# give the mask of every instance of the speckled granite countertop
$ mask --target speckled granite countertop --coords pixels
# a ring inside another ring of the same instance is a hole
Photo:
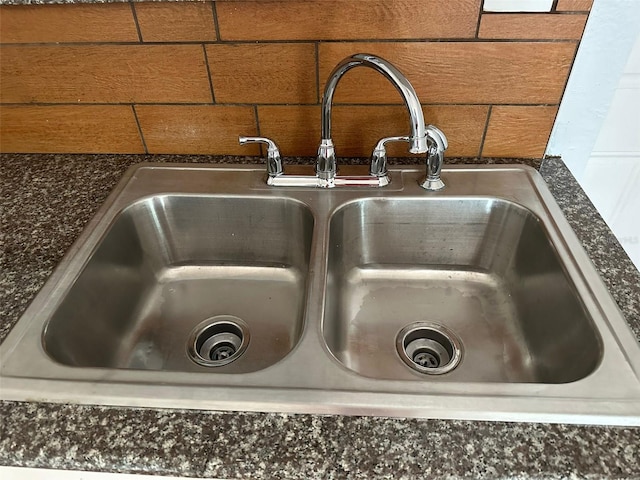
[[[451,478],[640,478],[640,429],[562,425],[248,413],[101,407],[3,401],[0,405],[0,464],[4,465],[227,478]],[[169,156],[35,155],[0,155],[0,341],[6,335],[66,251],[129,165],[142,161],[218,161],[222,158]],[[640,340],[640,275],[561,161],[553,158],[542,163],[541,172],[636,335]],[[227,162],[253,163],[256,159],[241,157],[226,157]]]

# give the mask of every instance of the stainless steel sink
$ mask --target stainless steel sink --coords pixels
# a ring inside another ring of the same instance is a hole
[[[447,188],[429,193],[418,186],[425,167],[391,169],[391,184],[383,188],[304,189],[267,187],[261,166],[236,167],[145,164],[129,171],[31,304],[0,349],[0,398],[135,406],[452,418],[640,425],[640,347],[537,172],[518,166],[451,167],[442,172]]]
[[[404,327],[417,321],[445,326],[462,343],[462,361],[450,373],[431,379],[455,382],[515,382],[566,383],[581,379],[594,371],[602,357],[602,344],[594,324],[542,224],[531,211],[515,203],[495,198],[424,198],[365,199],[351,202],[334,213],[330,225],[328,285],[324,334],[327,344],[335,356],[347,367],[366,377],[424,382],[424,378],[399,361],[395,344],[389,341]],[[436,352],[435,367],[441,363]]]
[[[191,359],[184,342],[198,326],[223,321],[243,324],[251,347],[235,361],[220,365],[218,372],[241,373],[262,369],[280,360],[296,345],[302,329],[313,220],[310,210],[300,203],[286,198],[230,197],[166,194],[153,196],[140,200],[119,213],[47,324],[43,339],[44,350],[56,361],[71,366],[163,370],[196,371],[207,368]],[[233,345],[217,352],[221,355],[232,355],[237,348]],[[214,352],[209,348],[208,361]]]

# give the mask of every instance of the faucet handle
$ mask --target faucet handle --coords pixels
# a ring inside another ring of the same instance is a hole
[[[283,165],[279,149],[276,143],[271,139],[264,137],[251,137],[239,136],[239,145],[256,144],[263,144],[267,145],[267,169],[269,177],[275,177],[283,174]]]
[[[396,136],[392,137],[386,137],[379,140],[372,153],[370,167],[370,175],[380,177],[387,175],[387,159],[386,144],[392,142],[410,142],[411,138],[408,136]]]

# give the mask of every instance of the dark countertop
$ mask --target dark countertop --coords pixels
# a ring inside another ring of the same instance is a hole
[[[640,478],[640,429],[614,427],[330,416],[102,407],[21,402],[0,402],[0,465],[227,478],[464,478]],[[106,155],[6,155],[0,155],[0,341],[2,341],[84,226],[129,166],[140,161],[221,162],[221,157]],[[640,341],[640,275],[560,159],[544,160],[541,173]],[[255,157],[225,157],[236,163],[255,163]],[[289,163],[309,161],[302,159],[286,159]]]

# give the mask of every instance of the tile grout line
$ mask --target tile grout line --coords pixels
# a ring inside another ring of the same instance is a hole
[[[261,131],[258,112],[258,105],[254,103],[253,108],[254,116],[255,120],[256,132],[258,137],[261,137]],[[264,145],[259,143],[259,147],[261,156],[265,156],[264,149]]]
[[[505,12],[497,11],[491,11],[481,13],[489,17],[494,16],[510,17],[511,16],[515,17],[520,16],[534,16],[539,17],[550,16],[573,15],[582,15],[587,14],[591,11],[585,10],[565,10],[553,11],[546,12],[509,11]]]
[[[133,17],[137,32],[138,35],[139,43],[143,43],[143,39],[136,10],[134,4],[134,2],[130,0],[129,2]]]
[[[9,107],[45,107],[68,106],[86,107],[95,106],[127,106],[133,104],[130,102],[93,102],[89,103],[67,102],[0,102],[0,106]],[[425,107],[482,107],[498,105],[498,106],[521,107],[559,107],[559,102],[523,103],[436,103],[424,102],[420,104]],[[218,106],[241,107],[263,106],[268,107],[317,107],[321,105],[314,103],[253,103],[221,102],[215,104]],[[212,105],[211,102],[136,102],[136,105],[155,106],[203,106]],[[403,107],[403,103],[348,103],[334,102],[333,107]]]
[[[261,132],[259,119],[258,110],[258,105],[253,105],[253,109],[254,113],[256,130],[257,136],[261,136]]]
[[[144,154],[149,154],[148,148],[146,143],[142,129],[140,123],[135,106],[134,104],[131,104],[131,107],[141,140],[144,150]]]
[[[216,42],[222,42],[221,35],[219,26],[219,22],[217,12],[216,3],[217,2],[213,1],[211,2],[212,8],[212,12],[214,25],[216,36]]]
[[[204,57],[206,71],[210,88],[211,97],[212,101],[212,104],[216,104],[216,102],[214,90],[212,77],[208,60],[208,58],[206,50],[206,45],[202,43],[202,49]]]
[[[479,9],[477,22],[475,35],[474,39],[477,40],[479,39],[479,34],[482,16],[483,14],[483,10],[484,2],[482,2]]]
[[[488,130],[490,118],[491,116],[493,105],[489,105],[489,106],[486,119],[485,126],[482,137],[481,138],[480,146],[478,154],[478,158],[482,158],[482,154],[484,149],[484,146]]]
[[[321,100],[320,95],[320,80],[319,57],[319,48],[320,42],[315,42],[315,64],[316,70],[315,74],[316,78],[316,104],[320,105]]]
[[[324,43],[329,44],[351,44],[355,45],[368,43],[391,44],[395,43],[400,44],[417,43],[421,44],[434,43],[474,43],[479,44],[496,43],[510,43],[514,44],[529,43],[571,43],[576,44],[580,40],[574,39],[527,38],[492,39],[471,37],[469,38],[447,38],[443,39],[435,38],[392,38],[378,39],[374,38],[350,40],[351,39],[319,40],[310,39],[304,40],[238,40],[228,41],[224,40],[210,41],[187,41],[171,42],[151,41],[147,42],[115,41],[63,42],[13,42],[1,43],[5,47],[39,47],[100,46],[135,46],[143,43],[147,46],[169,46],[192,45],[237,45],[302,44]],[[578,12],[582,15],[589,12]]]

